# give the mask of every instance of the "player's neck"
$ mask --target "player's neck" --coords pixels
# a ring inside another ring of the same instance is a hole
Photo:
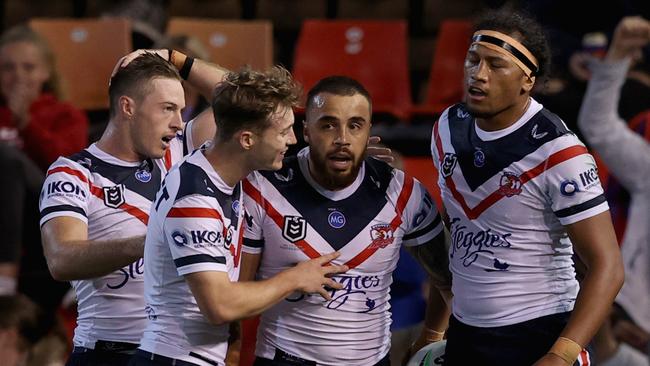
[[[121,160],[129,162],[138,162],[144,160],[144,157],[140,156],[135,150],[131,138],[128,133],[124,128],[118,128],[115,122],[110,120],[101,138],[96,144],[99,149]]]
[[[233,187],[240,181],[252,172],[248,165],[244,156],[238,146],[231,143],[221,141],[217,143],[214,143],[206,149],[204,153],[206,158],[213,168],[221,178],[228,186]]]
[[[529,107],[531,98],[527,96],[519,102],[507,108],[488,118],[476,118],[476,122],[479,128],[485,131],[498,131],[509,127],[518,121],[525,113]]]

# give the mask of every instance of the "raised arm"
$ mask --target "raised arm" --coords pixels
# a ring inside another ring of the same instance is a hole
[[[628,128],[626,122],[618,114],[618,107],[621,89],[631,62],[640,51],[642,47],[650,42],[650,22],[640,17],[627,17],[620,22],[615,32],[610,49],[604,61],[593,60],[591,67],[592,75],[581,108],[578,120],[578,125],[588,143],[603,159],[613,174],[628,190],[633,191],[647,184],[645,177],[650,173],[650,145],[640,136]]]

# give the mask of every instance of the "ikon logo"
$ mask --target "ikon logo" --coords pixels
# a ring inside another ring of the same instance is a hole
[[[599,178],[597,169],[594,166],[586,171],[580,173],[580,177],[583,187],[588,188],[589,188],[599,182]]]
[[[79,186],[70,182],[55,181],[47,184],[47,194],[49,195],[57,193],[71,193],[75,195],[80,196],[85,198],[86,195],[83,189]]]
[[[303,239],[306,237],[306,220],[299,216],[285,216],[284,219],[283,232],[282,234],[285,239],[293,243],[294,243]]]
[[[222,234],[214,231],[204,230],[192,230],[190,232],[192,239],[193,244],[215,244],[223,238]]]

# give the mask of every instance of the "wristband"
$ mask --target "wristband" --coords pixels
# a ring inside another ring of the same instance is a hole
[[[194,62],[194,58],[186,55],[181,52],[174,50],[170,50],[169,57],[169,62],[171,62],[178,71],[180,75],[184,80],[188,79],[191,68]]]
[[[570,339],[563,337],[559,337],[548,352],[558,356],[564,360],[568,365],[572,365],[578,357],[583,348],[582,346]]]
[[[179,73],[183,80],[187,80],[189,76],[190,71],[194,62],[194,58],[192,57],[187,56],[182,66],[179,70]]]
[[[425,336],[425,340],[429,343],[437,342],[443,339],[444,337],[445,332],[443,330],[442,332],[438,331],[428,328],[424,327]]]

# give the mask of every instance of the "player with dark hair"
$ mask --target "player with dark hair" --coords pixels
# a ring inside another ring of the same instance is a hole
[[[604,319],[623,281],[623,268],[607,205],[598,177],[595,162],[585,147],[558,117],[531,98],[530,91],[547,70],[549,51],[542,30],[533,20],[519,14],[501,11],[487,14],[478,24],[465,60],[465,102],[448,108],[434,126],[432,141],[433,159],[440,172],[439,183],[451,233],[450,266],[453,277],[453,314],[448,332],[445,365],[555,365],[588,364],[588,355],[584,349]],[[586,274],[579,287],[573,265],[573,250],[587,266]]]
[[[245,236],[241,279],[265,279],[293,265],[336,249],[342,255],[334,261],[350,267],[346,274],[333,277],[343,288],[329,288],[331,300],[299,293],[292,294],[263,313],[258,330],[255,365],[389,365],[390,317],[389,291],[401,244],[420,252],[436,253],[446,263],[441,219],[429,194],[418,181],[383,162],[365,156],[371,125],[371,98],[365,88],[355,80],[340,76],[331,76],[320,81],[308,92],[304,128],[304,137],[309,146],[300,151],[297,156],[286,158],[282,170],[253,173],[244,183],[245,205],[249,213]],[[446,277],[447,265],[432,269]],[[428,268],[433,268],[435,263],[428,262]]]
[[[138,52],[128,63],[121,59],[112,77],[109,89],[110,107],[110,120],[100,140],[82,151],[69,157],[61,157],[49,168],[41,195],[41,226],[44,253],[51,273],[56,280],[71,281],[76,291],[79,313],[75,330],[73,354],[68,361],[68,365],[125,365],[137,347],[146,323],[143,295],[143,248],[150,207],[167,171],[189,151],[194,149],[193,141],[203,142],[214,134],[214,122],[210,119],[197,120],[184,125],[179,114],[185,103],[178,69],[207,96],[225,73],[198,60],[192,64],[183,54],[165,51],[160,54]]]

